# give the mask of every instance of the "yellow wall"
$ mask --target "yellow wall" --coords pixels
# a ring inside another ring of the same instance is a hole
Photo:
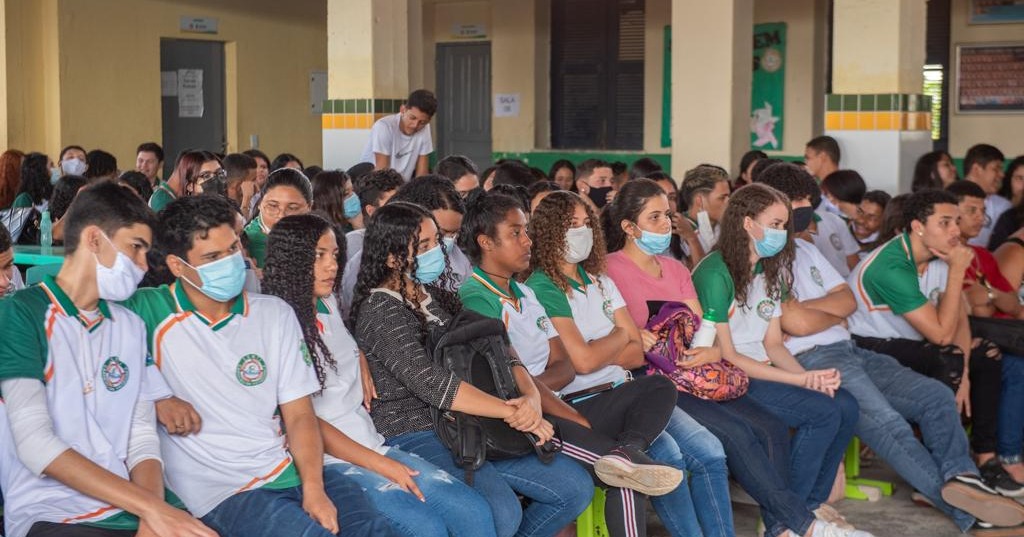
[[[133,168],[137,143],[161,139],[160,62],[160,37],[226,41],[229,151],[249,149],[249,134],[259,134],[260,149],[271,155],[288,150],[311,164],[321,161],[321,121],[309,111],[309,72],[327,70],[326,2],[281,2],[277,0],[210,0],[201,2],[149,0],[6,0],[9,144],[24,149],[44,150],[54,157],[63,145],[74,143],[90,148],[102,148],[116,155],[122,168]],[[217,35],[181,33],[179,29],[179,16],[217,17],[220,29]]]
[[[772,155],[802,155],[806,142],[823,132],[824,86],[826,7],[824,0],[755,0],[754,11],[754,23],[787,22],[787,29],[784,113],[784,132],[780,151],[765,151]]]
[[[970,146],[979,143],[989,143],[998,147],[1010,158],[1024,153],[1024,114],[975,113],[967,114],[958,114],[955,110],[956,45],[963,44],[994,42],[1024,42],[1024,24],[999,24],[967,25],[968,0],[952,0],[951,41],[951,65],[948,71],[950,79],[950,102],[947,109],[949,114],[949,152],[956,157],[963,157]]]
[[[833,47],[833,94],[918,93],[922,91],[923,77],[921,68],[925,57],[925,27],[921,22],[925,20],[926,0],[835,0],[833,16],[835,21]]]

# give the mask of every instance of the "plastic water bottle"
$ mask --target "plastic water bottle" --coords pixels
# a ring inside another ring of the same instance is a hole
[[[709,347],[713,346],[716,334],[715,322],[711,318],[715,316],[715,311],[712,307],[705,311],[700,325],[698,329],[694,334],[691,344],[691,348],[696,348]]]
[[[52,232],[52,223],[49,210],[44,210],[41,215],[40,228],[40,245],[44,253],[48,253],[53,245]]]

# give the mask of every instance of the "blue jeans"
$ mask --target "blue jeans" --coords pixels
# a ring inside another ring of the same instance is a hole
[[[689,474],[689,488],[685,481],[671,493],[650,499],[664,525],[674,537],[692,536],[721,537],[735,537],[728,485],[728,474],[725,462],[725,453],[719,440],[705,428],[677,407],[673,412],[664,432],[657,437],[646,453],[656,461],[681,469]]]
[[[200,519],[222,537],[332,537],[331,533],[314,520],[302,509],[302,486],[281,489],[269,489],[265,487],[236,494],[227,499]],[[335,471],[324,471],[324,490],[336,507],[340,534],[347,536],[400,536],[369,502],[358,483]]]
[[[553,535],[577,518],[588,506],[593,496],[593,484],[585,469],[559,453],[551,464],[544,464],[534,455],[499,461],[490,461],[474,472],[472,486],[490,504],[497,535],[506,537],[511,536]],[[432,430],[406,433],[387,439],[387,445],[415,454],[459,479],[464,479],[464,471],[456,466],[451,453],[440,441]],[[516,496],[517,492],[532,500],[524,512]]]
[[[713,433],[722,442],[727,458],[727,466],[736,480],[759,504],[768,535],[775,537],[790,530],[802,536],[814,521],[815,517],[805,504],[805,499],[794,493],[788,486],[790,457],[789,450],[789,428],[776,417],[747,396],[724,402],[711,401],[680,393],[677,402],[678,406]]]
[[[376,509],[387,518],[395,529],[411,537],[427,536],[446,537],[450,535],[467,535],[494,536],[494,521],[488,504],[480,494],[448,473],[417,456],[394,448],[389,448],[384,455],[420,473],[412,478],[426,499],[424,503],[411,493],[403,490],[387,478],[372,471],[347,463],[337,463],[327,466],[329,470],[342,472],[361,486]]]
[[[846,448],[853,437],[859,410],[856,399],[843,389],[837,391],[834,398],[818,392],[787,384],[751,379],[748,395],[788,426],[797,430],[790,443],[790,468],[789,488],[806,501],[807,508],[814,509],[826,501],[833,486],[837,470],[844,456]]]
[[[855,433],[905,480],[923,494],[954,521],[963,532],[975,522],[972,516],[949,505],[941,499],[941,488],[949,480],[958,474],[977,474],[978,470],[970,457],[967,437],[962,427],[952,391],[940,381],[921,375],[902,365],[893,357],[861,348],[850,340],[817,347],[796,356],[798,360],[806,369],[835,368],[841,372],[843,388],[856,398],[861,407]],[[908,421],[918,424],[924,443],[917,440]]]
[[[1020,463],[1024,441],[1024,380],[1024,357],[1004,353],[1002,360],[1002,376],[1000,406],[998,416],[997,452],[1001,459],[1008,463]]]

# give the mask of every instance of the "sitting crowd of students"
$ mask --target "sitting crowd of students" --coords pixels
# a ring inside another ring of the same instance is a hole
[[[747,155],[734,182],[722,167],[699,164],[678,183],[649,158],[619,173],[606,161],[557,162],[548,174],[511,160],[481,173],[465,156],[444,157],[432,173],[407,180],[393,169],[358,166],[346,172],[305,168],[294,155],[182,153],[169,180],[158,179],[159,146],[140,145],[140,184],[110,175],[77,180],[87,153],[76,145],[62,153],[54,181],[67,200],[53,227],[65,250],[60,271],[27,288],[13,257],[12,234],[0,225],[0,478],[7,536],[554,535],[573,523],[602,487],[606,524],[613,537],[647,535],[647,498],[671,536],[735,536],[729,477],[758,503],[766,536],[868,537],[828,503],[846,449],[855,435],[962,532],[1024,525],[1024,463],[1024,358],[993,336],[972,332],[972,318],[1024,319],[1019,292],[1024,271],[1024,162],[1012,161],[1001,200],[1003,155],[989,145],[969,151],[962,181],[945,153],[924,155],[910,193],[894,197],[872,190],[854,170],[840,170],[837,142],[823,136],[809,142],[804,165]],[[429,335],[465,310],[502,321],[507,333],[518,397],[506,401],[479,389],[433,361]],[[435,433],[435,414],[450,411],[499,420],[559,449],[549,462],[534,454],[487,461],[469,475]],[[42,187],[19,197],[26,209],[46,201]],[[696,332],[714,328],[711,340],[698,344]]]

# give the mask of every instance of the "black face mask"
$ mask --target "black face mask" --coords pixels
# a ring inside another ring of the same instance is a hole
[[[607,195],[613,188],[609,186],[610,187],[590,188],[587,195],[599,209],[604,207],[607,203]]]
[[[813,218],[814,212],[814,207],[800,207],[793,210],[793,216],[794,232],[799,233],[805,231],[809,226]]]

